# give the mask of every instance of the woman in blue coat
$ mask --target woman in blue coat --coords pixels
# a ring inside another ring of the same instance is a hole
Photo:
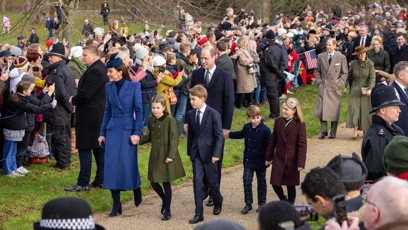
[[[98,140],[100,144],[105,143],[105,171],[103,188],[110,189],[113,200],[113,206],[112,210],[108,215],[112,217],[122,213],[122,206],[120,200],[120,191],[129,190],[133,190],[135,206],[138,206],[141,202],[140,178],[138,166],[137,145],[140,139],[142,124],[142,108],[141,87],[139,82],[131,82],[129,76],[127,69],[121,58],[116,58],[116,54],[113,54],[107,65],[110,82],[106,84],[106,107],[103,120],[101,127],[100,136]]]

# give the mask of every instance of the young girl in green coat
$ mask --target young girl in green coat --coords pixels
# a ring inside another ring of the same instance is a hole
[[[169,115],[166,106],[166,100],[161,96],[157,95],[152,98],[151,103],[152,115],[148,121],[148,125],[149,133],[141,137],[139,144],[143,144],[148,142],[152,142],[148,168],[148,178],[154,191],[160,196],[163,202],[161,210],[162,218],[165,221],[171,219],[171,213],[170,209],[172,194],[170,182],[185,176],[185,172],[183,166],[178,150],[179,136],[176,122],[174,118]]]

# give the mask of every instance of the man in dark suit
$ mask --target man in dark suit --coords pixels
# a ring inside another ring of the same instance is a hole
[[[218,112],[206,104],[207,92],[205,88],[199,84],[190,89],[190,103],[193,109],[187,113],[187,123],[189,126],[187,148],[187,152],[193,165],[194,196],[195,202],[195,214],[193,218],[189,220],[189,223],[195,224],[203,220],[203,191],[204,181],[207,181],[207,183],[210,188],[211,194],[214,200],[214,205],[213,214],[216,215],[221,214],[223,197],[220,192],[220,188],[218,180],[219,178],[217,163],[221,159],[223,148],[223,136],[221,118]]]
[[[215,49],[207,47],[202,50],[201,57],[201,62],[202,68],[194,71],[193,72],[191,79],[190,89],[196,85],[200,84],[204,85],[209,95],[206,101],[206,103],[214,109],[220,114],[222,122],[223,133],[227,134],[231,127],[234,108],[234,99],[233,82],[231,74],[215,65],[216,53]],[[219,178],[219,184],[221,180],[221,172],[223,153],[221,153],[220,159],[217,163]],[[187,112],[193,109],[192,108],[189,102],[187,105]],[[186,131],[189,125],[185,124],[185,129]],[[208,205],[212,205],[211,201]]]
[[[79,81],[77,93],[71,100],[73,105],[76,106],[76,147],[78,151],[80,163],[80,169],[77,184],[72,187],[63,189],[70,192],[76,192],[84,190],[89,190],[92,162],[92,151],[95,158],[97,169],[95,178],[90,186],[102,188],[104,173],[104,149],[101,149],[98,142],[99,133],[105,109],[106,96],[105,93],[105,85],[108,81],[107,70],[105,64],[99,60],[99,52],[96,46],[86,46],[83,51],[83,61],[88,67]]]
[[[231,58],[226,54],[227,48],[228,50],[227,43],[223,41],[219,41],[216,45],[218,56],[218,57],[215,62],[216,66],[230,73],[233,77],[233,79],[236,79],[236,76],[233,63],[231,59]]]
[[[394,68],[395,76],[395,80],[392,84],[392,85],[397,91],[398,92],[400,101],[406,105],[408,105],[408,97],[407,93],[408,83],[408,61],[402,61],[398,63],[397,63]],[[408,106],[400,106],[400,110],[399,119],[394,123],[397,125],[404,131],[404,135],[408,137]]]
[[[394,66],[401,61],[408,61],[408,46],[406,43],[406,35],[403,33],[397,33],[396,38],[397,46],[392,46],[391,45],[389,54],[390,54],[391,69],[390,70],[393,74]]]
[[[360,46],[364,46],[367,47],[371,45],[371,43],[372,37],[368,35],[368,28],[366,25],[362,25],[361,27],[360,25],[360,29],[358,32],[359,36],[357,36],[354,40],[353,54],[355,51],[356,47]]]

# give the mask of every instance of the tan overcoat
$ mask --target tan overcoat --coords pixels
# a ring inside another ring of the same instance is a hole
[[[325,121],[338,121],[340,114],[340,109],[342,94],[342,86],[344,86],[347,79],[348,73],[348,68],[347,61],[345,56],[338,52],[334,52],[330,66],[328,59],[329,57],[327,52],[318,55],[317,67],[315,72],[316,76],[316,82],[318,85],[318,100],[314,116],[319,119]]]
[[[248,51],[244,49],[240,49],[236,51],[238,55],[239,55],[237,63],[237,68],[236,73],[237,81],[236,79],[237,85],[237,93],[251,93],[257,86],[256,78],[255,77],[255,73],[251,74],[248,73],[248,67],[252,62],[253,64],[253,59]]]

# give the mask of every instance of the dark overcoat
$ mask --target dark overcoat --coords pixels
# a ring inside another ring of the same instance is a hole
[[[91,149],[99,147],[98,138],[100,133],[100,129],[105,109],[106,100],[105,91],[105,85],[108,81],[106,65],[99,60],[97,60],[87,68],[83,75],[79,80],[77,94],[72,99],[72,103],[76,108],[76,124],[75,128],[76,134],[76,149]]]
[[[266,169],[265,162],[265,155],[269,142],[271,138],[271,131],[262,121],[257,127],[253,128],[252,124],[250,123],[245,124],[242,130],[235,132],[229,132],[229,138],[234,139],[240,139],[245,138],[245,148],[244,152],[243,163],[245,168],[254,169]]]
[[[273,185],[280,185],[295,186],[300,184],[300,174],[297,167],[305,167],[307,147],[306,132],[305,124],[300,122],[298,119],[293,119],[285,128],[285,122],[283,117],[279,117],[275,122],[271,139],[266,154],[266,161],[272,161],[272,168],[270,182]]]
[[[140,143],[141,145],[148,142],[151,142],[151,149],[149,158],[148,173],[148,180],[152,183],[170,182],[185,176],[185,172],[178,150],[179,136],[176,122],[174,118],[168,115],[164,115],[158,119],[152,115],[148,120],[149,134],[142,136]],[[166,158],[170,158],[174,160],[170,163],[165,163]]]
[[[408,97],[404,90],[398,85],[396,81],[394,81],[391,85],[396,89],[399,95],[400,101],[406,105],[404,106],[400,106],[400,108],[401,112],[400,112],[398,121],[395,122],[395,124],[401,128],[404,132],[404,136],[408,136]]]
[[[138,165],[137,145],[132,145],[130,139],[130,135],[141,135],[142,121],[142,103],[140,83],[126,80],[118,93],[114,83],[106,83],[106,107],[100,132],[100,135],[106,137],[105,153],[104,182],[103,186],[107,189],[134,190],[139,187],[141,183]]]

